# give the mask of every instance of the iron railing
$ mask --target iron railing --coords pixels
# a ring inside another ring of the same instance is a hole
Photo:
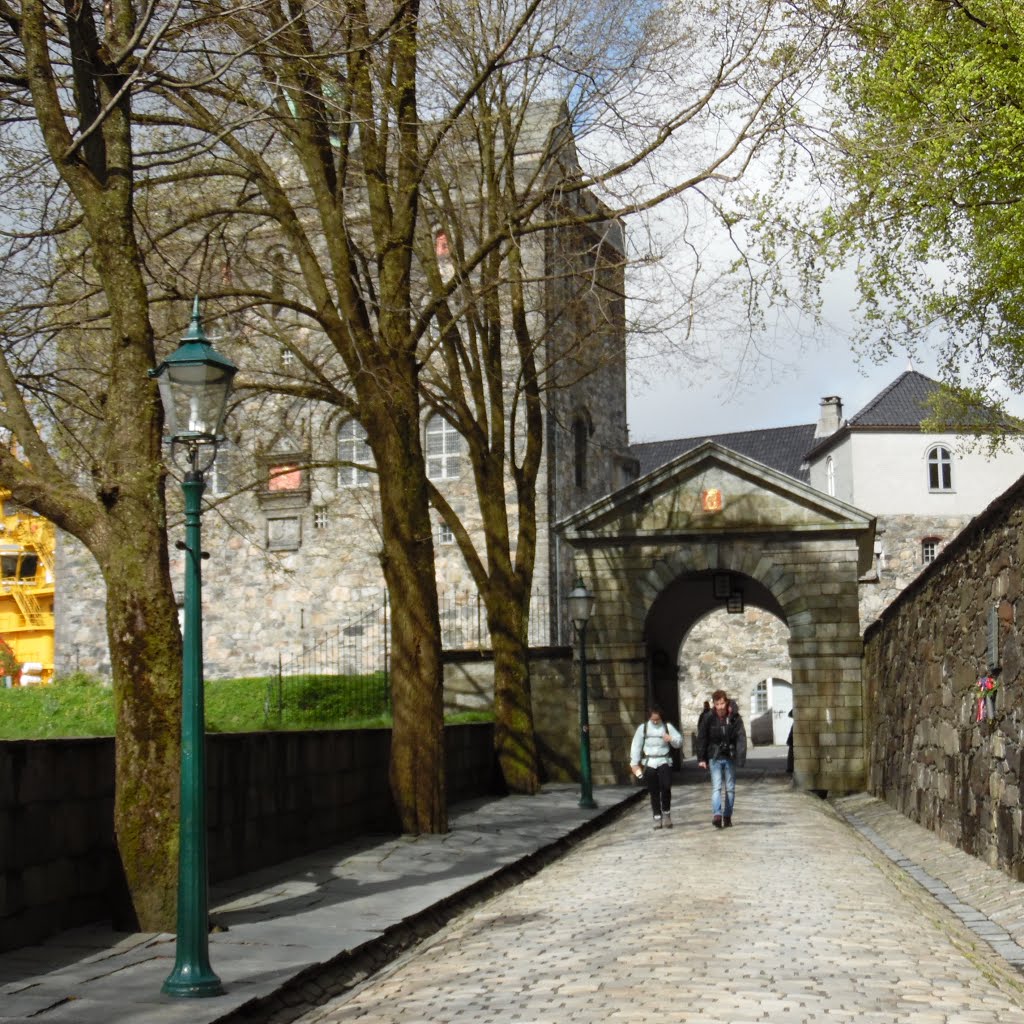
[[[484,650],[490,648],[490,636],[484,602],[476,590],[452,590],[439,595],[439,614],[441,629],[442,648],[447,651]],[[531,601],[528,628],[528,645],[533,646],[546,646],[549,642],[550,625],[547,595],[534,593]]]
[[[390,610],[386,593],[379,605],[302,650],[300,654],[285,663],[279,656],[276,674],[269,679],[265,705],[265,716],[268,722],[284,725],[312,727],[362,722],[387,717],[390,713]]]
[[[388,596],[385,591],[377,605],[306,648],[287,662],[280,657],[275,673],[269,677],[264,707],[266,723],[284,726],[314,728],[385,720],[391,713],[390,667],[391,647],[391,620]],[[443,649],[451,651],[484,650],[491,646],[485,607],[476,591],[451,591],[438,595]],[[549,643],[548,601],[544,595],[533,595],[528,628],[528,642],[532,647]]]

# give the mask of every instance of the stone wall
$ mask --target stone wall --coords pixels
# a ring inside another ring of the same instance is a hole
[[[876,548],[879,552],[872,572],[861,580],[860,597],[861,624],[864,629],[915,579],[925,566],[922,560],[922,541],[926,538],[935,538],[939,552],[970,522],[971,516],[937,516],[887,515],[878,517],[876,528]]]
[[[575,662],[572,647],[531,649],[529,663],[534,724],[543,781],[577,781],[579,777],[579,664]],[[445,713],[467,710],[491,709],[493,702],[494,683],[492,658],[488,652],[464,652],[445,654]]]
[[[885,611],[865,633],[864,677],[870,789],[902,812],[966,851],[1024,880],[1020,790],[1024,768],[1024,669],[1018,630],[1024,618],[1024,482],[1019,482],[974,519]],[[990,615],[997,622],[999,690],[995,719],[977,722],[974,684],[987,669]]]
[[[335,731],[209,735],[207,751],[209,868],[211,880],[228,878],[367,833],[398,831],[387,779],[389,730]],[[0,742],[0,951],[35,943],[63,929],[108,917],[122,898],[113,833],[114,741],[110,738],[93,739]],[[446,727],[448,798],[452,802],[488,794],[493,786],[493,726],[486,724]]]
[[[294,658],[382,605],[384,582],[380,564],[380,509],[375,475],[338,466],[338,410],[288,401],[271,416],[263,401],[248,417],[239,411],[228,428],[236,443],[220,449],[204,493],[203,545],[211,557],[203,566],[204,670],[208,679],[267,675]],[[537,481],[536,544],[531,643],[566,643],[563,602],[570,559],[552,534],[552,521],[621,485],[631,461],[627,448],[622,226],[612,222],[561,229],[524,241],[523,255],[535,285],[528,296],[529,314],[543,365],[543,456]],[[57,547],[55,660],[58,674],[78,670],[108,678],[111,670],[105,627],[104,585],[92,556],[75,540],[60,534]],[[468,451],[445,461],[445,474],[434,478],[483,558],[482,516]],[[432,512],[436,580],[442,605],[477,589],[457,543]],[[184,557],[175,544],[182,537],[181,489],[171,482],[167,490],[170,575],[180,603],[183,599]],[[509,436],[523,436],[526,429],[518,359],[512,347],[507,351],[507,407]],[[583,483],[576,483],[573,424],[582,415],[588,426]],[[519,512],[515,480],[509,471],[505,480],[506,508],[514,544]],[[271,477],[273,469],[286,466],[295,471]],[[285,377],[295,370],[279,366]]]

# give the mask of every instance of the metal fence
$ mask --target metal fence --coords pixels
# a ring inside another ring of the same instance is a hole
[[[488,649],[490,645],[490,635],[487,623],[486,606],[476,590],[450,591],[439,594],[439,611],[442,646],[445,651],[475,650]],[[546,595],[534,593],[531,601],[528,628],[528,642],[530,646],[546,646],[550,641],[549,603]]]
[[[270,678],[265,703],[265,718],[275,724],[313,727],[370,721],[390,715],[390,611],[386,593],[379,605],[302,651],[298,656],[285,663],[279,658],[276,675]]]
[[[269,678],[264,707],[267,724],[311,728],[370,722],[391,715],[390,668],[391,646],[391,621],[389,600],[386,591],[376,606],[310,646],[289,661],[279,660],[276,673]],[[451,651],[480,650],[491,646],[484,605],[476,591],[451,591],[439,595],[442,648]],[[533,595],[527,636],[530,646],[546,645],[550,640],[547,596]]]

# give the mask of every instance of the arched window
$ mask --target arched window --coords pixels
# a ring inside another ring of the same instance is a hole
[[[339,461],[338,482],[339,487],[350,487],[367,485],[371,475],[365,467],[374,465],[372,453],[366,441],[366,431],[356,419],[348,419],[339,426],[337,441],[337,456]]]
[[[584,412],[577,415],[573,422],[572,428],[573,438],[574,468],[574,480],[576,487],[585,488],[587,484],[587,460],[589,436],[591,432],[589,418]]]
[[[951,491],[953,487],[952,482],[952,461],[949,449],[941,445],[935,445],[927,452],[928,480],[928,487],[930,491]]]
[[[835,466],[833,458],[829,456],[826,461],[827,494],[830,496],[835,496]]]
[[[427,474],[430,479],[440,479],[460,477],[462,470],[462,457],[464,450],[464,441],[457,429],[441,416],[436,414],[427,422],[426,433]]]

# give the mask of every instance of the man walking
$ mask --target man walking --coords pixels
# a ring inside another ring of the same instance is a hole
[[[660,707],[652,704],[648,720],[636,729],[631,746],[630,755],[630,770],[647,786],[651,801],[654,829],[671,828],[671,779],[672,767],[671,748],[679,749],[682,744],[682,736],[671,724],[664,721]]]
[[[744,765],[746,757],[746,740],[744,726],[740,715],[732,710],[728,696],[724,690],[717,690],[712,695],[713,713],[704,719],[698,732],[697,754],[699,768],[710,768],[712,785],[712,823],[715,828],[731,827],[735,790],[735,768]]]

